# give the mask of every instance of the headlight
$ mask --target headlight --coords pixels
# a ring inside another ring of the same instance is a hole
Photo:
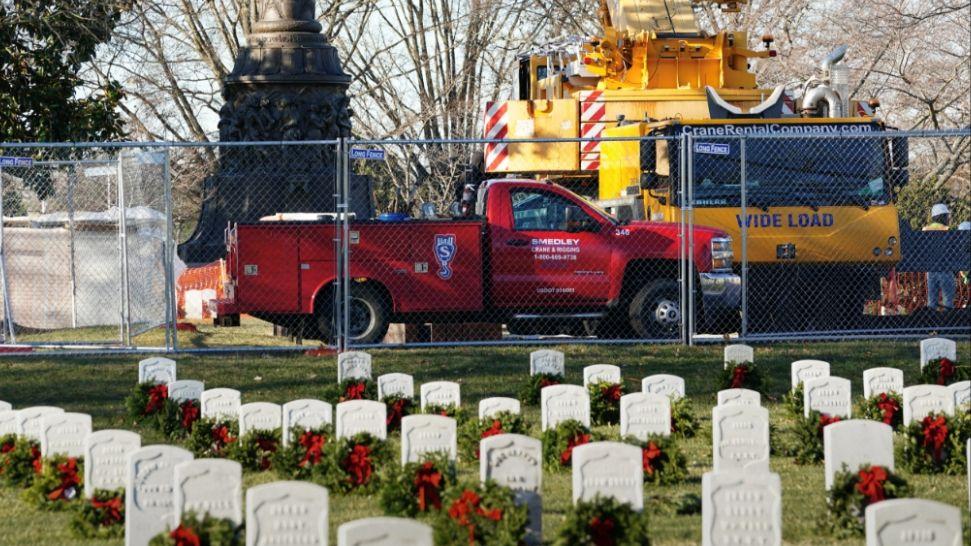
[[[733,264],[733,250],[731,237],[716,237],[711,240],[712,262],[712,269],[715,271],[731,271]]]

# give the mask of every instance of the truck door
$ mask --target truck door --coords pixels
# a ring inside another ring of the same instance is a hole
[[[492,231],[493,302],[497,307],[514,308],[534,307],[559,308],[602,304],[607,300],[609,285],[608,269],[611,257],[611,244],[602,220],[596,219],[578,202],[550,189],[531,187],[511,188],[507,195],[499,198],[510,199],[511,219],[493,224]],[[568,215],[570,224],[575,229],[567,229]]]

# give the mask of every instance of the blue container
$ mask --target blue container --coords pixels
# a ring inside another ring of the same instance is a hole
[[[406,221],[410,219],[408,214],[404,213],[382,213],[376,218],[380,221],[387,222],[395,222]]]

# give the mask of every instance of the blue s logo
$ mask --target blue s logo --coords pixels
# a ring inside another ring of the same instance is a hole
[[[441,234],[436,234],[435,239],[435,247],[434,245],[435,256],[440,267],[437,275],[444,280],[449,280],[452,276],[453,270],[449,267],[453,260],[457,250],[455,239],[455,235],[449,234],[445,235]]]

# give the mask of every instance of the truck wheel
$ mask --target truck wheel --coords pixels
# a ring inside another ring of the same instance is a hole
[[[645,284],[637,293],[631,302],[629,309],[629,318],[631,327],[640,338],[674,338],[679,337],[682,319],[680,305],[680,286],[676,281],[668,280],[658,280]]]
[[[365,344],[378,343],[384,338],[389,326],[387,309],[383,300],[376,291],[367,286],[355,286],[352,290],[349,306],[349,342],[353,344]],[[317,320],[318,328],[325,340],[335,341],[336,332],[331,315],[332,306],[326,305],[318,307]]]

